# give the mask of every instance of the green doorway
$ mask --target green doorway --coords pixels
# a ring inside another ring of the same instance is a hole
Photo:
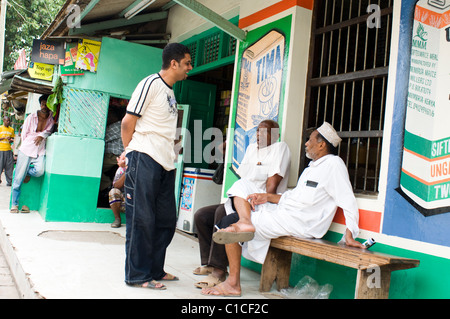
[[[206,147],[213,142],[219,145],[226,141],[226,133],[228,126],[234,65],[230,64],[225,66],[220,67],[191,76],[185,81],[177,83],[175,90],[176,97],[179,104],[190,104],[190,116],[188,128],[191,139],[184,154],[185,166],[200,168],[206,168],[215,169],[219,163],[211,158],[216,158],[215,149],[213,149],[211,155]],[[221,132],[220,137],[215,134],[211,136],[211,128],[215,128],[215,132]],[[220,138],[220,141],[215,141],[214,138]]]

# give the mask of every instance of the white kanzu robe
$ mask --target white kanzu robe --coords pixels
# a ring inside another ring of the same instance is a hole
[[[256,143],[250,144],[247,148],[246,153],[236,173],[242,178],[234,183],[227,192],[228,198],[236,196],[246,199],[248,195],[255,193],[266,193],[266,182],[268,178],[278,174],[282,179],[277,189],[277,193],[283,193],[287,188],[290,165],[290,151],[286,143],[282,142],[277,142],[259,150]],[[228,214],[233,213],[230,198],[225,202],[225,208]]]
[[[317,160],[311,162],[301,175],[295,188],[287,191],[282,196],[278,204],[269,203],[258,206],[252,214],[252,222],[256,229],[255,236],[253,240],[243,244],[243,257],[259,263],[264,263],[271,239],[289,235],[304,238],[322,238],[328,230],[338,207],[343,209],[347,227],[355,238],[359,232],[359,213],[356,200],[350,183],[347,168],[340,157],[332,155],[327,155]]]

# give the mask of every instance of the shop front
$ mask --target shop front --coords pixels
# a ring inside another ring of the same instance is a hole
[[[411,150],[404,150],[405,120],[408,107],[408,83],[411,63],[420,63],[411,54],[416,39],[417,27],[413,27],[414,16],[433,10],[435,19],[448,17],[445,1],[436,1],[432,10],[428,7],[417,10],[415,0],[380,1],[374,7],[363,1],[320,1],[304,0],[230,1],[225,3],[209,0],[199,1],[219,17],[205,14],[205,9],[186,9],[190,1],[158,1],[158,9],[150,5],[132,19],[99,17],[101,1],[86,7],[80,30],[62,28],[68,14],[61,14],[45,34],[47,38],[95,38],[100,34],[101,49],[96,72],[85,71],[83,76],[73,75],[65,77],[64,95],[58,132],[48,139],[46,175],[41,180],[39,198],[32,199],[44,219],[56,221],[109,222],[113,215],[108,209],[98,208],[99,191],[105,143],[104,137],[110,100],[127,100],[138,81],[150,73],[160,71],[160,50],[168,41],[184,43],[190,48],[194,67],[188,78],[174,88],[179,105],[189,105],[181,111],[180,127],[184,129],[183,154],[178,163],[178,193],[184,168],[213,169],[217,166],[216,154],[207,148],[211,143],[226,142],[224,180],[217,203],[225,200],[225,192],[238,178],[235,172],[248,145],[254,140],[255,128],[261,120],[269,118],[279,122],[281,130],[281,139],[289,145],[291,152],[290,187],[294,187],[301,172],[308,164],[304,154],[304,143],[314,128],[326,120],[335,127],[342,139],[339,154],[347,166],[360,211],[360,240],[375,238],[377,243],[372,250],[421,260],[419,268],[392,273],[390,298],[448,298],[448,280],[439,276],[449,265],[450,251],[446,229],[450,222],[447,206],[441,207],[436,214],[424,215],[411,200],[400,192],[408,177],[402,167],[403,151],[411,158]],[[355,271],[295,254],[292,263],[290,283],[294,285],[306,274],[323,284],[330,283],[334,288],[331,298],[353,298]],[[345,230],[345,219],[339,210],[325,239],[338,242]],[[125,31],[118,24],[130,25],[133,20],[153,17],[162,7],[166,13],[163,25],[137,24]],[[427,27],[437,28],[427,35],[438,34],[441,42],[440,57],[448,48],[445,23],[434,25],[429,18]],[[258,271],[260,266],[244,260],[244,265]],[[417,160],[404,164],[420,171]],[[419,160],[434,163],[433,156],[425,160],[420,152]],[[440,179],[444,185],[448,179],[441,170]],[[446,136],[433,139],[445,145]],[[442,152],[437,157],[444,162],[446,154]],[[428,194],[433,186],[426,180]],[[221,134],[210,134],[212,128]],[[118,12],[126,12],[124,4]]]
[[[402,191],[407,184],[421,196],[439,204],[446,195],[445,163],[447,130],[444,125],[427,126],[425,120],[415,126],[410,114],[416,112],[418,118],[426,117],[423,111],[430,110],[428,117],[441,106],[441,113],[448,104],[448,93],[439,95],[442,89],[438,77],[437,66],[444,63],[441,58],[448,48],[448,1],[379,1],[376,5],[363,1],[265,1],[257,5],[251,1],[238,1],[226,9],[209,1],[201,2],[228,18],[236,11],[239,16],[239,28],[246,31],[246,40],[237,42],[232,88],[230,115],[228,123],[224,184],[222,190],[222,202],[228,187],[237,179],[235,170],[259,120],[263,118],[273,118],[279,122],[281,129],[281,139],[289,145],[292,154],[289,186],[295,186],[299,175],[308,164],[303,148],[310,133],[324,121],[332,123],[343,139],[338,153],[347,166],[360,211],[360,239],[376,238],[377,244],[371,250],[422,260],[419,268],[396,272],[391,278],[390,298],[448,298],[447,281],[438,276],[448,267],[450,254],[446,229],[449,222],[448,205],[443,205],[427,214]],[[332,298],[354,298],[355,271],[343,267],[296,255],[292,262],[290,284],[294,285],[307,274],[323,283],[331,283],[334,287]],[[186,41],[199,31],[208,28],[193,14],[184,16],[193,29],[175,22],[182,9],[175,6],[169,16],[168,27],[172,35],[171,41]],[[345,218],[339,210],[325,239],[338,242],[345,230]],[[424,186],[413,188],[408,184],[405,165],[425,176],[431,173],[425,169],[432,167],[431,178],[415,178]],[[408,133],[415,130],[425,131],[432,137],[415,144]],[[260,266],[244,260],[243,264],[259,272]],[[418,101],[424,102],[413,111],[410,106]],[[404,149],[403,136],[413,149]],[[416,81],[423,81],[435,84],[430,88]],[[405,119],[410,128],[405,132]],[[437,92],[430,96],[423,92]],[[434,124],[440,120],[430,118]]]
[[[108,38],[99,41],[77,44],[90,48],[93,55],[102,59],[94,60],[95,70],[85,70],[69,77],[63,74],[63,103],[61,104],[57,131],[47,139],[46,168],[44,176],[25,185],[20,201],[20,205],[26,205],[39,212],[46,221],[62,221],[93,222],[102,220],[102,210],[97,209],[101,192],[100,186],[102,178],[105,147],[105,133],[108,122],[108,114],[117,114],[116,122],[125,114],[126,104],[138,82],[148,74],[160,70],[161,49],[149,47]],[[91,44],[97,45],[99,49],[92,49]],[[152,58],[159,63],[151,63]],[[115,172],[105,172],[111,175]]]

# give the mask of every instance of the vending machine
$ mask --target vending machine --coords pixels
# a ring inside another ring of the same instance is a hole
[[[203,207],[216,204],[220,204],[222,185],[219,185],[213,182],[212,178],[215,170],[196,168],[184,168],[182,180],[179,211],[178,214],[177,229],[194,234],[196,233],[194,222],[194,215],[197,210]]]

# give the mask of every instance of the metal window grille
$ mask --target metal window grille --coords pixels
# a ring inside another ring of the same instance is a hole
[[[195,63],[197,56],[197,42],[193,42],[191,43],[186,45],[188,48],[190,52],[191,56],[191,61],[192,65],[195,65]]]
[[[215,62],[219,62],[223,59],[234,55],[236,51],[236,39],[221,31],[219,31],[204,36],[200,35],[195,41],[187,43],[183,43],[190,49],[191,55],[192,64],[194,67],[203,66]]]
[[[386,96],[392,21],[392,0],[381,0],[375,1],[361,0],[324,0],[315,2],[312,25],[312,30],[304,123],[303,146],[313,129],[319,126],[325,121],[333,125],[343,140],[339,148],[339,155],[347,165],[351,182],[356,193],[376,194],[378,189]],[[379,27],[370,27],[367,21],[374,18],[373,11],[368,11],[370,5],[376,5],[380,10]],[[306,159],[301,158],[301,170],[305,167]]]
[[[61,108],[58,129],[58,134],[76,136],[95,138],[103,139],[105,134],[106,124],[106,118],[109,101],[109,95],[104,93],[90,90],[79,89],[64,87],[63,95],[64,99]]]
[[[230,56],[235,54],[236,50],[236,45],[237,41],[236,38],[230,36],[229,38],[228,36],[228,43],[227,52],[227,56]]]
[[[211,35],[203,40],[203,57],[201,65],[207,64],[211,62],[217,61],[219,57],[219,53],[221,38],[221,32],[217,32],[217,33]]]

